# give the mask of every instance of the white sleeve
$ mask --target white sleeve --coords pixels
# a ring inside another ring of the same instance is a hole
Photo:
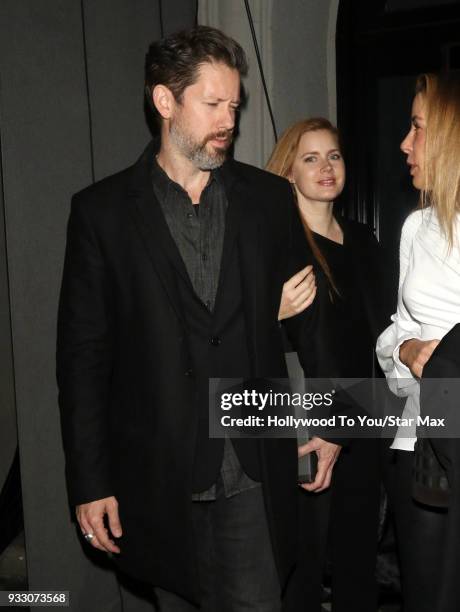
[[[392,323],[377,339],[376,352],[380,365],[388,380],[391,390],[398,395],[405,396],[414,393],[418,384],[407,366],[400,361],[399,350],[402,343],[411,338],[421,338],[421,328],[419,323],[411,318],[402,298],[402,289],[411,259],[413,239],[422,220],[422,211],[418,210],[411,214],[406,220],[402,228],[400,246],[400,270],[397,309],[396,313],[391,317]]]

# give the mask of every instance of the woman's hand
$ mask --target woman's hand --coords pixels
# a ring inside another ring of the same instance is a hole
[[[279,321],[299,314],[305,310],[314,300],[316,293],[316,283],[312,265],[308,265],[293,276],[285,283],[284,282],[278,317]]]
[[[413,375],[418,378],[421,378],[425,364],[427,363],[435,349],[441,341],[436,339],[432,340],[424,341],[417,339],[410,339],[401,344],[399,351],[399,357],[401,362],[408,367]]]
[[[316,476],[314,482],[299,485],[307,491],[321,492],[330,486],[332,478],[333,468],[337,460],[342,447],[336,444],[314,436],[307,444],[298,447],[298,456],[302,457],[313,451],[317,453],[318,459]]]

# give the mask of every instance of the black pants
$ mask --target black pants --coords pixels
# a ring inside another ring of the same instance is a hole
[[[376,575],[376,566],[378,542],[378,532],[381,484],[380,439],[353,439],[348,448],[343,449],[336,466],[331,489],[331,510],[329,534],[329,544],[332,578],[332,611],[337,612],[376,612],[378,605],[378,593]]]
[[[328,491],[316,494],[305,491],[299,488],[298,499],[298,523],[299,527],[298,546],[298,563],[288,583],[283,600],[283,612],[321,612],[323,570],[325,560],[330,500],[330,495]]]
[[[285,601],[284,612],[319,612],[321,608],[323,571],[328,547],[332,574],[332,609],[336,612],[377,612],[377,587],[375,573],[377,551],[380,490],[380,441],[373,439],[356,439],[351,441],[349,448],[343,449],[334,468],[331,489],[317,494],[299,490],[299,563],[288,586]]]
[[[447,511],[420,504],[413,500],[411,494],[412,488],[413,452],[389,449],[389,441],[385,440],[384,458],[385,462],[385,481],[390,507],[395,520],[398,553],[400,562],[404,612],[432,612],[436,609],[443,578],[442,574],[444,546],[447,524]]]
[[[279,579],[276,568],[267,524],[262,491],[263,487],[259,486],[226,499],[219,486],[217,500],[206,502],[193,502],[193,515],[198,567],[202,592],[202,603],[199,609],[205,612],[251,612],[281,612],[281,596]],[[196,612],[196,608],[175,594],[156,588],[157,612]]]

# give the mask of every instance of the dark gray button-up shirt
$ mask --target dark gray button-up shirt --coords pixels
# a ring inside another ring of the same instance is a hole
[[[193,205],[187,192],[178,184],[171,180],[155,161],[153,171],[153,185],[156,197],[159,201],[172,236],[180,252],[196,294],[211,311],[213,310],[217,291],[224,236],[227,200],[224,188],[217,169],[212,172],[209,181],[202,193],[198,210],[197,205]]]

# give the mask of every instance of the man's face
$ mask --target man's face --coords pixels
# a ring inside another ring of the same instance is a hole
[[[180,103],[175,102],[169,125],[169,132],[171,143],[179,152],[201,170],[209,170],[219,167],[225,160],[228,149],[232,142],[236,114],[240,101],[240,79],[238,71],[220,63],[205,63],[200,67],[197,81],[185,89]]]

